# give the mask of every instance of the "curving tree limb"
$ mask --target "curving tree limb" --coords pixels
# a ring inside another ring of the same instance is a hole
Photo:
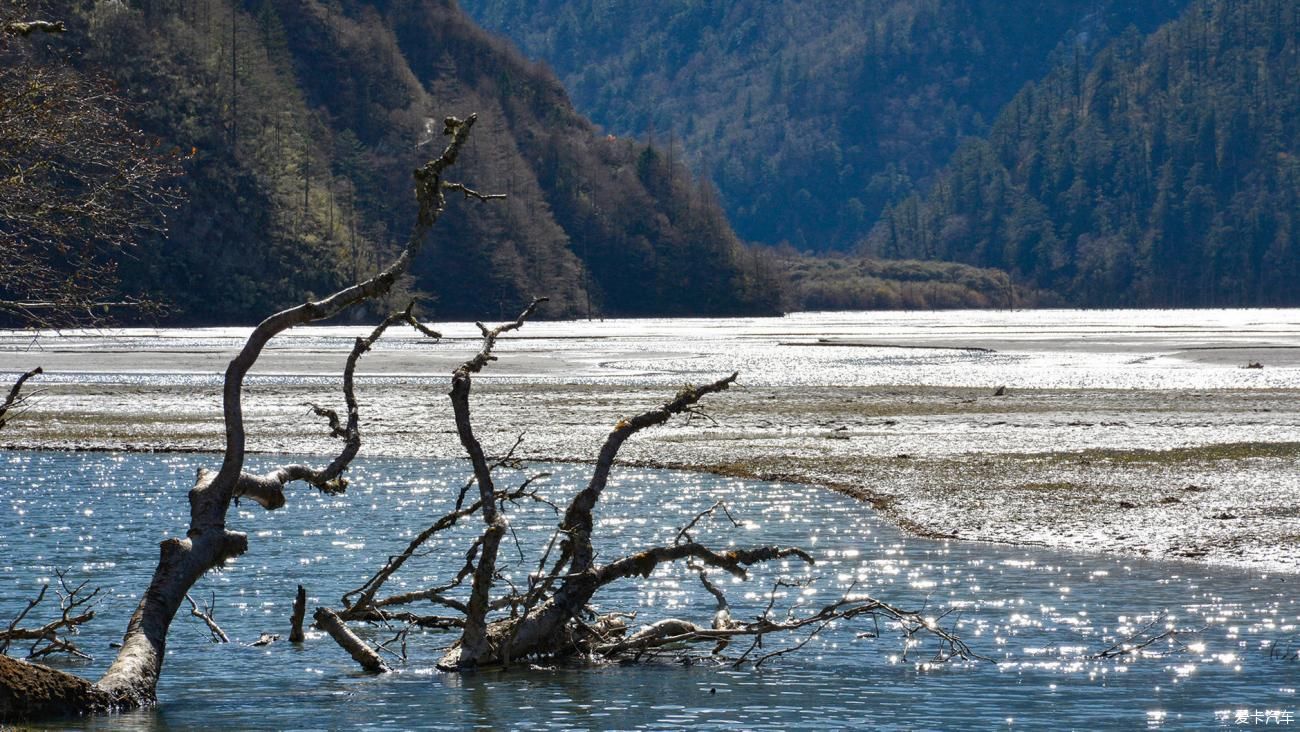
[[[509,527],[504,512],[498,510],[492,472],[481,445],[473,433],[469,404],[472,376],[497,357],[491,353],[500,334],[521,328],[525,322],[547,298],[536,298],[514,321],[489,329],[481,323],[477,323],[483,337],[481,349],[474,357],[460,366],[453,374],[450,394],[459,438],[473,465],[474,476],[480,492],[480,504],[486,528],[479,541],[480,549],[466,614],[464,629],[459,646],[458,665],[464,667],[476,666],[479,658],[489,653],[486,618],[491,605],[491,592],[500,543]]]
[[[203,574],[248,551],[247,535],[226,529],[227,510],[236,496],[247,496],[270,510],[284,505],[284,485],[295,480],[307,480],[323,490],[342,490],[344,486],[336,480],[355,453],[352,439],[337,460],[322,471],[291,464],[259,477],[244,473],[246,436],[243,419],[242,398],[244,378],[271,339],[290,328],[335,316],[356,305],[388,293],[419,252],[427,234],[445,208],[443,173],[455,162],[476,120],[472,115],[464,120],[447,117],[444,132],[452,139],[440,156],[415,171],[417,221],[405,247],[396,259],[376,275],[318,300],[298,305],[270,316],[255,328],[225,372],[223,396],[226,444],[222,464],[217,472],[201,471],[189,494],[190,526],[184,538],[172,538],[161,542],[159,560],[149,586],[129,622],[118,655],[103,677],[93,685],[71,674],[0,659],[0,720],[22,719],[54,713],[71,714],[130,708],[152,704],[162,667],[168,630],[187,592]],[[349,401],[349,425],[356,403]],[[35,693],[32,684],[49,691]]]
[[[28,397],[21,396],[21,391],[25,383],[33,377],[43,373],[43,369],[39,366],[17,377],[4,402],[0,404],[0,428],[4,427],[11,418],[8,413],[15,408],[21,407]]]

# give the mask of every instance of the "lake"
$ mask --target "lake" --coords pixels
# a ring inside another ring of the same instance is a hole
[[[870,622],[830,629],[800,651],[755,671],[702,660],[691,666],[661,663],[444,675],[432,667],[448,637],[437,633],[411,634],[406,662],[392,675],[365,677],[330,639],[313,632],[301,648],[280,640],[262,648],[248,645],[263,633],[286,634],[296,584],[310,588],[310,605],[332,605],[449,505],[467,470],[459,460],[370,459],[355,464],[350,492],[333,498],[297,488],[283,510],[269,514],[249,505],[232,510],[231,526],[250,533],[250,553],[196,585],[194,598],[209,602],[234,644],[212,644],[202,624],[181,612],[172,628],[157,709],[56,725],[100,729],[272,728],[459,729],[763,729],[868,727],[882,729],[1233,728],[1240,714],[1295,718],[1300,612],[1295,576],[1027,548],[909,538],[858,503],[820,488],[641,469],[618,470],[598,513],[597,550],[604,560],[668,541],[693,514],[722,499],[744,526],[707,522],[699,538],[716,546],[776,543],[804,545],[820,560],[814,569],[787,563],[755,571],[749,582],[723,581],[737,617],[760,613],[776,577],[817,579],[812,588],[786,592],[775,607],[818,607],[852,589],[944,618],[975,650],[998,661],[930,665],[931,648],[924,644],[902,658],[902,642],[882,621],[879,638],[857,638]],[[104,590],[98,617],[76,640],[95,660],[69,666],[92,678],[102,671],[154,564],[158,540],[183,531],[189,478],[211,455],[15,452],[0,456],[0,618],[12,617],[57,568]],[[617,584],[595,598],[601,609],[637,611],[639,623],[672,615],[707,623],[714,605],[691,573],[673,566],[640,583]],[[533,503],[509,509],[521,550],[509,540],[502,552],[518,581],[556,521],[549,509]],[[471,523],[393,580],[391,590],[423,588],[459,565],[459,552],[479,528]],[[543,492],[563,502],[587,473],[583,466],[536,466],[554,473]],[[1181,632],[1120,658],[1093,658],[1116,643],[1139,643],[1168,629]],[[393,635],[383,628],[366,632],[376,643]],[[803,639],[769,640],[769,649]],[[274,463],[261,455],[253,467]]]
[[[246,505],[231,513],[231,527],[250,533],[251,552],[194,589],[236,642],[217,646],[184,610],[173,627],[157,709],[72,723],[94,729],[240,728],[757,729],[862,727],[897,729],[1221,728],[1295,720],[1299,680],[1300,501],[1300,310],[803,313],[782,318],[535,322],[503,339],[474,393],[478,433],[491,454],[501,454],[524,432],[520,452],[553,474],[546,494],[565,501],[580,482],[587,461],[615,420],[663,401],[683,382],[703,383],[738,369],[744,387],[709,399],[711,417],[639,434],[623,451],[628,462],[689,467],[693,473],[621,468],[598,517],[601,560],[667,541],[688,517],[722,499],[746,522],[742,530],[714,524],[703,535],[714,544],[787,543],[805,546],[821,560],[816,568],[778,565],[726,586],[736,615],[759,613],[777,577],[817,580],[813,589],[789,592],[776,606],[820,606],[849,590],[942,615],[975,650],[999,662],[927,664],[932,647],[904,650],[899,637],[859,638],[863,626],[830,628],[801,651],[754,671],[711,660],[447,675],[432,669],[446,636],[412,633],[408,661],[387,677],[365,677],[328,638],[251,647],[261,633],[286,633],[295,585],[308,586],[312,605],[332,606],[449,504],[448,490],[466,479],[445,396],[448,373],[478,347],[473,323],[446,323],[439,343],[394,330],[362,361],[359,380],[365,445],[348,494],[330,499],[297,487],[284,510],[269,515]],[[156,561],[157,541],[183,533],[189,479],[221,444],[219,375],[247,328],[0,333],[0,375],[45,366],[31,410],[0,432],[0,537],[0,622],[15,615],[57,569],[104,589],[98,617],[77,640],[95,660],[69,666],[90,678],[103,670]],[[250,376],[246,406],[253,467],[271,465],[274,453],[323,454],[335,448],[304,403],[335,405],[342,359],[364,326],[300,328],[276,340]],[[694,576],[677,567],[597,596],[601,609],[636,610],[638,623],[677,614],[706,624],[714,605]],[[517,580],[556,520],[538,505],[511,509],[520,549],[507,542]],[[392,589],[420,589],[446,573],[475,530],[471,524],[393,582]],[[1178,632],[1118,658],[1095,658],[1117,644],[1139,645],[1169,630]],[[858,493],[883,509],[815,486],[821,481]],[[395,632],[377,627],[366,638],[381,643]],[[917,538],[916,532],[982,541]]]

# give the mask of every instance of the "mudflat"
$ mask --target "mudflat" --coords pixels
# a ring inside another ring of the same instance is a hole
[[[860,497],[908,530],[924,535],[1244,565],[1271,571],[1300,572],[1300,391],[1300,311],[1164,311],[1144,313],[1052,311],[1035,313],[807,314],[780,319],[534,323],[498,344],[499,361],[477,382],[472,400],[477,432],[490,453],[503,454],[523,435],[517,454],[533,460],[590,461],[617,420],[668,400],[683,382],[701,383],[739,370],[741,386],[707,400],[704,414],[640,434],[621,452],[626,463],[820,484]],[[13,374],[39,364],[47,370],[27,411],[0,433],[5,448],[219,451],[223,440],[219,373],[239,345],[239,329],[43,335],[34,349],[19,333],[0,338],[0,373]],[[364,454],[447,458],[461,455],[446,394],[449,372],[476,348],[473,324],[451,324],[439,344],[401,336],[381,344],[359,368]],[[245,404],[251,450],[325,455],[333,448],[322,420],[310,414],[308,403],[341,409],[337,376],[355,328],[313,328],[294,332],[268,353],[250,378]]]

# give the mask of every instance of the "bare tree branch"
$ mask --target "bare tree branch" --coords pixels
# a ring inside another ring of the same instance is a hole
[[[212,636],[213,642],[224,643],[230,643],[229,638],[212,617],[213,607],[213,603],[210,602],[206,609],[201,609],[187,592],[186,597],[191,606],[191,616],[195,617],[202,621],[208,628]]]
[[[42,585],[40,591],[0,634],[0,654],[6,654],[14,641],[33,641],[24,656],[30,660],[57,653],[63,653],[87,660],[92,658],[81,651],[68,639],[69,635],[76,634],[80,626],[91,621],[95,615],[94,611],[88,608],[99,594],[99,587],[86,594],[87,581],[74,586],[68,584],[66,571],[55,571],[59,584],[55,591],[59,598],[59,617],[38,627],[21,627],[20,623],[38,606],[45,600],[49,585]]]
[[[508,522],[503,513],[497,510],[492,472],[481,445],[473,433],[469,402],[472,374],[477,373],[496,357],[492,355],[496,340],[501,334],[520,328],[546,298],[536,298],[514,321],[489,329],[481,323],[477,324],[483,336],[480,352],[453,372],[450,396],[460,441],[471,461],[480,493],[480,504],[486,528],[480,540],[481,547],[473,581],[461,646],[462,651],[458,658],[462,665],[471,666],[477,663],[477,659],[488,652],[486,616],[491,604],[490,593],[496,569],[496,561],[500,543],[508,528]]]
[[[729,376],[701,387],[687,385],[671,400],[660,407],[643,413],[632,418],[619,420],[601,448],[592,476],[586,488],[574,497],[566,512],[561,528],[567,538],[562,547],[560,565],[571,557],[570,572],[575,573],[583,572],[591,566],[593,559],[591,541],[592,511],[606,485],[615,460],[622,445],[631,436],[644,429],[665,423],[673,416],[689,411],[706,395],[727,390],[735,381],[739,373],[734,373]]]
[[[21,397],[20,393],[26,381],[33,377],[43,373],[42,367],[37,367],[19,376],[11,388],[5,401],[0,406],[0,429],[8,423],[10,409],[21,407],[28,397]]]
[[[386,673],[389,669],[381,657],[362,640],[352,632],[339,617],[327,608],[318,608],[314,614],[315,624],[327,633],[359,664],[366,670],[372,673]]]
[[[257,326],[226,370],[223,389],[223,409],[226,431],[225,451],[219,472],[201,471],[189,494],[190,525],[185,537],[163,540],[155,573],[127,627],[119,653],[103,677],[94,686],[68,673],[9,664],[0,656],[0,698],[15,698],[14,706],[5,708],[6,719],[50,713],[80,713],[137,707],[152,703],[165,654],[165,640],[170,626],[188,591],[204,573],[247,551],[247,535],[226,529],[227,510],[237,494],[250,497],[270,509],[284,504],[283,485],[293,480],[307,480],[323,490],[344,489],[336,479],[356,451],[351,442],[331,466],[320,472],[303,466],[286,466],[263,477],[244,474],[246,436],[243,419],[242,396],[244,378],[271,339],[290,328],[332,317],[362,302],[387,294],[408,268],[446,205],[441,174],[455,162],[476,120],[472,116],[465,120],[447,117],[444,128],[451,140],[440,156],[414,172],[418,210],[416,225],[399,256],[376,275],[325,297],[276,313]],[[38,677],[54,691],[44,697],[17,691]]]

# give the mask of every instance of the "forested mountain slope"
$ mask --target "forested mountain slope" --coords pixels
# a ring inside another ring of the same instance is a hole
[[[986,133],[988,124],[1025,83],[1041,78],[1058,62],[1084,66],[1096,49],[1131,25],[1147,33],[1175,15],[1188,0],[723,0],[714,3],[691,0],[461,0],[461,5],[487,27],[510,36],[528,55],[553,65],[583,113],[617,134],[652,135],[659,146],[684,156],[717,184],[736,230],[746,239],[771,243],[787,241],[799,250],[853,247],[869,230],[885,206],[928,184],[933,172],[947,162],[962,137]]]
[[[677,161],[632,140],[607,138],[574,111],[557,80],[473,24],[450,0],[138,0],[48,7],[65,15],[70,32],[42,41],[31,63],[52,63],[69,56],[79,67],[106,71],[131,103],[130,119],[158,138],[159,148],[184,157],[186,203],[171,216],[169,238],[146,241],[121,268],[124,289],[148,289],[175,304],[174,317],[183,322],[245,322],[366,273],[403,239],[413,218],[410,171],[441,149],[443,116],[479,113],[472,144],[458,168],[466,183],[485,192],[508,192],[507,202],[453,201],[455,211],[440,222],[411,287],[434,298],[429,312],[439,317],[491,317],[514,312],[536,294],[553,298],[546,315],[611,314],[707,314],[771,312],[778,306],[775,281],[741,248],[708,186],[697,184]]]
[[[889,210],[871,236],[867,249],[889,256],[916,256],[1005,268],[1019,280],[1064,294],[1071,302],[1090,305],[1199,306],[1300,305],[1300,47],[1300,6],[1289,0],[1201,0],[1175,21],[1148,37],[1127,33],[1082,70],[1065,65],[1020,93],[998,119],[987,139],[966,143],[925,198],[914,197]]]

